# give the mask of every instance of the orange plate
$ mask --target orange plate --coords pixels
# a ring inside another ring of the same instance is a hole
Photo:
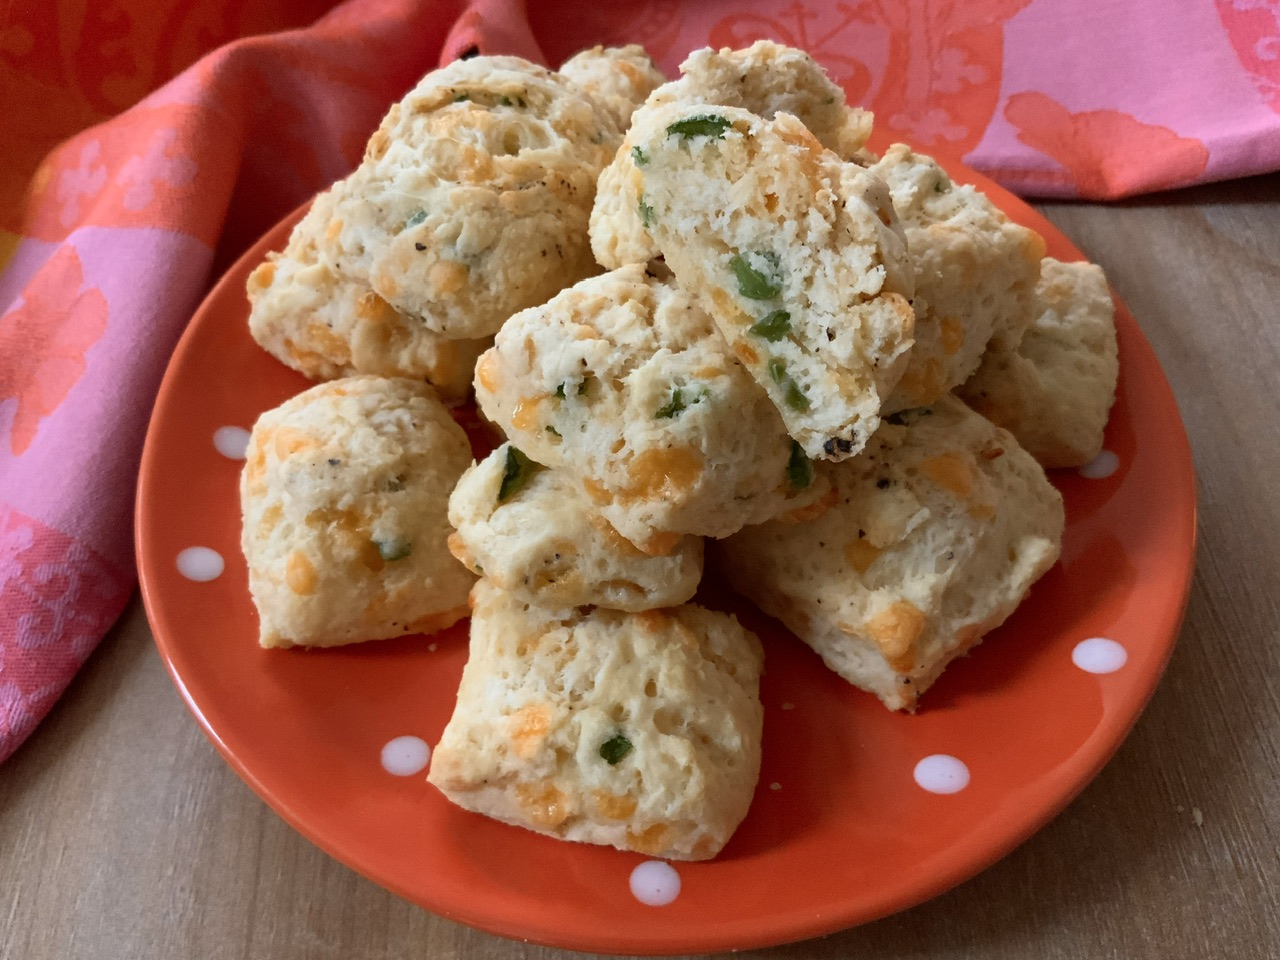
[[[645,906],[632,895],[628,879],[640,855],[552,840],[453,808],[421,775],[393,777],[380,765],[381,747],[397,735],[415,735],[434,745],[450,715],[466,653],[465,624],[427,640],[416,637],[324,651],[264,651],[256,645],[256,621],[239,546],[238,462],[216,451],[213,438],[218,427],[250,428],[258,415],[308,386],[306,381],[257,348],[246,329],[245,277],[268,250],[281,248],[298,213],[272,230],[229,271],[197,312],[171,360],[147,435],[139,489],[137,540],[142,591],[161,655],[196,717],[231,765],[288,822],[333,856],[382,885],[438,914],[501,935],[580,950],[646,954],[710,952],[764,946],[823,934],[902,910],[956,885],[1000,858],[1061,810],[1113,754],[1149,698],[1170,656],[1186,600],[1193,562],[1195,517],[1194,470],[1175,401],[1151,350],[1128,311],[1117,310],[1122,377],[1106,440],[1119,468],[1102,480],[1063,470],[1052,477],[1066,499],[1068,521],[1062,560],[1035,587],[1028,601],[970,657],[952,665],[915,716],[887,712],[874,697],[847,686],[780,627],[713,584],[704,585],[703,601],[737,611],[766,644],[764,767],[751,813],[718,859],[676,866],[683,888],[667,907]],[[977,183],[1014,218],[1042,233],[1054,257],[1080,259],[1078,250],[1030,207],[957,164],[948,164],[964,180]],[[968,787],[947,795],[928,793],[913,780],[917,761],[936,753],[958,757],[971,772]],[[1124,666],[1109,674],[1087,673],[1072,663],[1076,644],[1092,637],[1113,638],[1128,652]],[[225,558],[225,572],[207,583],[188,580],[176,569],[177,554],[191,546],[209,547]]]

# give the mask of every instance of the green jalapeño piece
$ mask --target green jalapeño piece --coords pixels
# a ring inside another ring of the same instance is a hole
[[[729,266],[737,281],[739,293],[746,298],[756,300],[767,300],[776,297],[781,291],[781,285],[755,268],[741,254],[736,254],[729,260]]]
[[[776,310],[767,315],[749,328],[749,333],[758,336],[770,342],[778,342],[791,331],[790,314],[784,310]]]
[[[499,504],[505,503],[525,487],[540,466],[532,460],[515,446],[509,445],[507,449],[503,477],[501,482],[497,500]]]
[[[632,743],[623,734],[618,733],[600,746],[599,750],[600,756],[611,766],[615,765],[623,759],[633,748]]]
[[[709,137],[715,139],[723,139],[726,131],[732,126],[732,122],[726,117],[717,115],[708,114],[688,117],[674,122],[667,127],[667,134],[687,139],[698,137]]]

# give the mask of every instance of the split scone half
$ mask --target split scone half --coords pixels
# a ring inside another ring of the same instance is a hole
[[[952,659],[966,652],[1011,614],[1037,579],[1057,560],[1064,526],[1063,501],[1038,464],[1006,433],[949,395],[933,406],[906,414],[907,427],[886,422],[861,456],[827,469],[837,486],[837,504],[819,520],[793,525],[773,523],[747,529],[717,547],[715,558],[734,589],[779,620],[822,656],[827,665],[855,686],[875,694],[891,709],[911,709]]]
[[[541,467],[508,442],[464,474],[449,499],[449,520],[457,531],[448,539],[451,552],[468,568],[519,599],[549,607],[595,606],[634,612],[682,604],[693,597],[701,578],[703,563],[702,539],[684,535],[665,556],[649,556],[619,534],[591,505],[580,485],[559,471]]]
[[[340,257],[328,266],[363,278],[397,310],[417,318],[430,329],[456,339],[477,339],[492,335],[512,312],[543,301],[559,290],[596,271],[589,247],[587,225],[599,172],[615,152],[623,135],[610,111],[569,79],[517,57],[479,57],[455,62],[424,77],[387,115],[369,141],[361,167],[350,177],[349,202],[338,205],[332,224]]]
[[[479,407],[526,456],[574,478],[595,507],[616,530],[647,553],[660,556],[676,548],[682,535],[725,537],[748,524],[816,507],[831,490],[791,441],[775,409],[728,348],[705,310],[672,283],[648,276],[643,265],[632,265],[576,284],[543,305],[513,315],[476,366],[476,394]]]
[[[846,105],[844,90],[833,82],[807,52],[762,39],[742,50],[702,48],[691,53],[680,67],[681,77],[654,90],[641,109],[645,111],[673,104],[708,104],[742,108],[769,120],[783,112],[797,117],[823,146],[847,160],[861,155],[872,128],[872,113]],[[590,224],[592,249],[598,261],[608,269],[649,260],[661,254],[640,214],[641,185],[636,163],[644,161],[630,133],[600,178]]]
[[[630,124],[632,114],[651,92],[667,80],[641,45],[631,44],[621,47],[606,47],[598,46],[581,51],[564,62],[558,72],[564,77],[589,93],[611,113],[619,129],[625,131]]]
[[[932,158],[895,143],[869,170],[887,182],[896,214],[904,230],[914,272],[915,341],[905,372],[885,405],[885,413],[930,404],[968,378],[976,370],[989,340],[999,348],[1014,349],[1032,319],[1034,291],[1046,245],[1038,234],[1013,222],[973,186],[955,184]]]
[[[690,605],[633,614],[610,611],[553,610],[530,605],[482,580],[474,589],[469,659],[463,673],[455,711],[434,751],[428,780],[462,808],[562,839],[602,844],[668,859],[701,860],[716,856],[746,815],[759,774],[763,710],[757,693],[764,655],[758,640],[731,616]]]
[[[1099,454],[1103,446],[1104,432],[1115,397],[1118,374],[1118,358],[1113,302],[1104,273],[1098,265],[1082,262],[1064,263],[1048,257],[1042,262],[1040,280],[1036,290],[1036,318],[1015,349],[991,346],[976,373],[958,392],[974,409],[1014,434],[1021,445],[1046,468],[1083,466]]]
[[[260,641],[263,647],[329,646],[443,629],[467,615],[467,596],[475,577],[456,562],[448,551],[448,494],[471,461],[470,442],[429,386],[418,381],[361,376],[317,385],[261,416],[253,428],[241,477],[242,547],[248,566],[250,591],[260,619]]]
[[[913,338],[912,271],[884,182],[825,149],[797,119],[782,113],[771,122],[737,108],[678,105],[639,113],[633,133],[645,160],[638,168],[643,181],[642,210],[650,231],[681,288],[697,295],[738,358],[779,409],[788,431],[809,457],[842,461],[860,451],[879,423],[880,407],[906,367]]]
[[[492,339],[454,340],[428,329],[419,319],[397,311],[365,282],[342,274],[328,265],[320,250],[332,242],[333,210],[345,186],[341,184],[317,197],[305,217],[297,224],[283,253],[272,254],[251,273],[246,286],[250,302],[249,328],[254,339],[277,359],[313,380],[327,380],[358,374],[425,379],[449,402],[462,401],[470,391],[476,359]]]

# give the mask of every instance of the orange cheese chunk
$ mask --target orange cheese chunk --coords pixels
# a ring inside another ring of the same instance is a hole
[[[535,823],[548,828],[559,827],[571,814],[570,804],[564,794],[553,785],[544,781],[529,783],[518,783],[515,788],[517,799],[528,819]]]
[[[636,456],[629,465],[630,482],[627,486],[626,493],[632,499],[651,500],[663,498],[668,499],[680,499],[701,479],[704,466],[703,458],[700,452],[690,447],[673,447],[646,450]]]
[[[968,499],[973,493],[974,479],[972,467],[968,459],[956,453],[945,453],[922,461],[919,466],[922,472],[938,486],[963,499]]]
[[[850,566],[861,575],[876,561],[882,551],[864,538],[859,537],[850,541],[845,548],[845,557]]]
[[[500,361],[495,349],[490,349],[481,356],[475,368],[475,375],[476,381],[485,391],[496,392],[500,380],[498,369]]]
[[[518,400],[512,412],[512,423],[514,428],[521,431],[536,431],[540,425],[542,396],[532,396]]]
[[[468,281],[469,271],[465,264],[455,261],[441,260],[433,264],[428,271],[428,281],[431,285],[433,292],[436,296],[450,296],[463,289]]]
[[[522,759],[530,759],[537,751],[549,731],[551,724],[551,712],[545,704],[531,704],[518,711],[508,719],[511,738],[515,748],[516,755]]]
[[[896,601],[868,620],[866,626],[868,632],[891,667],[896,671],[902,673],[910,671],[915,666],[914,646],[923,630],[925,623],[925,614],[908,601]]]
[[[300,551],[294,550],[289,556],[286,562],[286,583],[291,590],[298,595],[307,596],[313,594],[318,584],[318,579],[314,566],[306,555]]]
[[[597,790],[592,792],[592,799],[599,814],[610,819],[619,820],[625,820],[632,816],[637,808],[636,800],[628,795],[616,795],[604,790]]]
[[[668,845],[668,827],[663,824],[654,824],[643,831],[638,833],[629,829],[627,833],[627,844],[628,848],[640,853],[652,855],[659,853],[666,849]]]
[[[319,449],[321,443],[313,437],[299,430],[289,427],[281,427],[272,434],[274,452],[277,459],[283,461],[296,454]]]
[[[954,355],[963,345],[965,331],[963,323],[956,317],[948,315],[941,318],[940,323],[940,329],[941,343],[944,353],[949,356]]]

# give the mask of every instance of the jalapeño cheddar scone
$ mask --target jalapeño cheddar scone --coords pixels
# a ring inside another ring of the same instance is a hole
[[[906,368],[914,324],[911,264],[883,181],[825,149],[796,118],[780,113],[772,122],[736,108],[680,105],[639,112],[632,134],[645,159],[640,167],[643,210],[652,235],[681,288],[698,297],[737,357],[780,412],[788,431],[809,457],[842,461],[860,451],[878,424],[882,404]]]
[[[316,386],[261,416],[253,428],[241,477],[242,547],[247,561],[251,594],[260,619],[260,641],[263,647],[336,645],[443,629],[467,614],[467,594],[475,578],[448,553],[448,493],[471,461],[470,442],[428,384],[368,376],[337,380]]]
[[[829,490],[787,434],[781,417],[731,352],[703,308],[671,283],[647,275],[642,265],[632,265],[577,284],[543,305],[513,315],[476,366],[476,397],[481,409],[527,457],[575,477],[593,505],[617,531],[649,554],[668,553],[684,534],[724,537],[749,524],[814,507]]]
[[[740,107],[767,119],[783,112],[799,118],[822,145],[846,160],[861,155],[872,124],[872,114],[846,105],[844,90],[830,80],[821,67],[806,52],[763,39],[744,49],[696,50],[680,65],[681,77],[654,90],[640,111],[675,104],[698,104]],[[591,216],[591,244],[598,262],[609,268],[650,260],[661,253],[648,232],[639,204],[641,190],[637,167],[643,164],[644,156],[630,133],[599,180],[596,203]]]
[[[1057,560],[1064,526],[1063,499],[1013,437],[948,395],[931,407],[910,411],[883,425],[860,457],[822,469],[831,474],[837,493],[835,506],[820,519],[800,524],[771,523],[747,529],[716,547],[714,556],[734,588],[784,624],[822,656],[827,665],[851,683],[878,696],[890,709],[911,709],[952,659],[966,652],[1011,614],[1037,579]]]
[[[462,476],[449,501],[449,519],[457,532],[449,538],[450,549],[469,569],[521,599],[545,606],[566,607],[590,605],[633,612],[681,604],[692,598],[702,577],[703,543],[699,537],[682,536],[664,556],[649,556],[619,534],[596,510],[580,485],[562,472],[539,465],[508,442]]]
[[[977,373],[957,391],[974,409],[1014,434],[1025,449],[1047,468],[1082,466],[1102,451],[1104,431],[1115,396],[1118,374],[1118,358],[1113,303],[1104,273],[1097,265],[1081,262],[1064,263],[1048,257],[1042,262],[1040,279],[1036,289],[1035,320],[1015,349],[993,345],[983,358]]]
[[[401,313],[374,292],[367,282],[342,274],[327,264],[337,257],[321,255],[321,248],[332,247],[331,227],[336,195],[347,189],[345,182],[319,195],[293,231],[285,251],[271,255],[250,274],[247,287],[250,304],[249,326],[253,338],[276,358],[310,378],[320,381],[358,374],[425,379],[449,402],[462,401],[470,391],[475,361],[492,340],[451,339],[427,328],[419,318]]]
[[[341,260],[329,265],[367,278],[374,290],[398,310],[420,319],[427,328],[454,338],[475,339],[492,335],[512,312],[543,301],[562,288],[596,271],[586,231],[598,173],[613,155],[623,135],[613,114],[577,85],[558,74],[515,57],[475,57],[432,72],[392,108],[370,140],[348,204],[339,205],[331,222]]]
[[[434,751],[428,779],[453,802],[469,810],[562,839],[603,844],[669,859],[698,860],[715,857],[747,813],[759,774],[762,712],[758,688],[763,656],[759,641],[731,616],[690,605],[639,613],[534,607],[483,581],[474,588],[470,649],[455,710]]]
[[[607,47],[598,46],[581,51],[566,61],[558,70],[561,75],[590,94],[614,116],[619,129],[625,131],[635,110],[653,90],[665,82],[666,78],[641,46],[633,44],[622,47]]]
[[[914,275],[915,341],[907,368],[884,409],[888,412],[930,404],[972,375],[988,342],[1005,349],[1015,347],[1032,318],[1034,289],[1046,245],[1037,233],[1013,222],[975,187],[955,184],[933,159],[896,143],[869,169],[887,182],[895,211],[905,232]]]

